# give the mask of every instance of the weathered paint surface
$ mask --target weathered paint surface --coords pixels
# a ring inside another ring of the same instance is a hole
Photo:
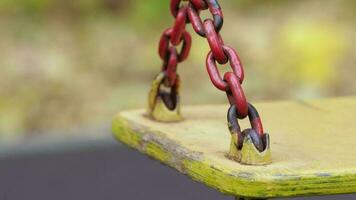
[[[226,115],[227,106],[206,106],[184,107],[183,112],[184,120],[176,123],[166,123],[156,122],[145,116],[144,110],[123,112],[117,115],[113,121],[113,131],[116,138],[134,148],[174,168],[196,180],[227,194],[238,196],[262,198],[349,193],[356,192],[356,98],[338,98],[338,99],[301,102],[279,102],[256,104],[263,119],[265,128],[270,133],[272,153],[272,164],[265,166],[245,166],[226,158],[230,143],[230,136],[226,124]],[[242,128],[247,127],[247,121],[243,121]]]
[[[158,94],[163,81],[165,77],[164,73],[161,73],[153,80],[150,92],[149,91],[148,102],[148,111],[151,117],[158,121],[165,122],[177,122],[182,120],[181,114],[180,113],[179,84],[176,85],[176,88],[171,88],[175,90],[176,90],[176,95],[177,101],[174,110],[169,110],[165,104],[164,103],[162,99]],[[180,78],[177,74],[177,81],[179,82]]]

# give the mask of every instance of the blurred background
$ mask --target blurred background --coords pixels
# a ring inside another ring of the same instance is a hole
[[[169,11],[169,0],[140,1],[136,0],[0,0],[0,140],[6,141],[26,136],[49,134],[70,134],[72,129],[94,127],[109,124],[113,115],[120,110],[145,107],[150,82],[160,69],[161,61],[157,53],[158,41],[163,30],[172,25],[173,21]],[[248,0],[220,0],[225,16],[225,23],[221,33],[227,45],[236,47],[245,66],[246,76],[244,87],[250,101],[314,98],[351,95],[356,93],[356,84],[353,83],[356,69],[353,65],[356,60],[355,10],[356,2],[352,0],[306,0],[296,1],[276,0],[270,1]],[[226,103],[226,95],[214,88],[209,79],[204,64],[208,48],[207,41],[195,35],[189,25],[193,38],[193,45],[189,59],[178,67],[182,79],[182,104],[195,104]]]
[[[112,116],[120,110],[141,108],[145,107],[151,80],[159,72],[162,63],[157,52],[159,38],[162,32],[173,24],[173,19],[169,13],[169,0],[74,0],[0,0],[0,178],[0,199],[103,199],[161,199],[232,199],[193,181],[158,163],[113,141],[110,126]],[[236,48],[245,66],[246,78],[243,86],[250,102],[292,99],[303,99],[356,95],[355,73],[356,49],[355,40],[356,0],[274,0],[270,1],[250,0],[220,0],[225,17],[225,22],[221,33],[226,44]],[[178,67],[182,82],[182,104],[227,104],[226,95],[212,86],[205,69],[205,58],[209,50],[206,40],[195,35],[189,25],[193,38],[193,45],[189,59]],[[58,149],[68,152],[54,155]],[[84,147],[86,151],[69,151]],[[355,196],[342,196],[346,199],[355,199]]]

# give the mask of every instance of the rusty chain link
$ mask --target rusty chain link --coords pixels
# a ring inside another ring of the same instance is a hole
[[[228,112],[228,119],[230,132],[238,134],[238,148],[241,148],[241,143],[243,140],[243,134],[238,123],[238,119],[243,119],[248,116],[250,121],[251,127],[253,131],[249,131],[252,138],[257,149],[262,150],[260,145],[264,134],[261,121],[257,111],[252,105],[247,102],[242,86],[244,79],[244,71],[243,66],[237,53],[234,49],[224,44],[223,40],[220,34],[220,30],[222,29],[224,20],[221,8],[217,0],[171,0],[170,5],[170,11],[175,20],[173,27],[166,30],[162,35],[159,44],[159,54],[163,62],[162,72],[165,74],[166,84],[171,87],[177,82],[177,65],[188,57],[191,46],[191,36],[186,30],[186,24],[191,23],[194,31],[202,37],[206,38],[210,47],[210,51],[207,56],[206,63],[206,67],[210,78],[214,86],[220,90],[226,92],[229,102],[231,106]],[[227,72],[222,77],[218,69],[217,64],[224,65],[228,63],[233,71]],[[202,19],[199,12],[207,10],[211,13],[212,18]],[[179,52],[176,47],[180,45],[182,46]]]

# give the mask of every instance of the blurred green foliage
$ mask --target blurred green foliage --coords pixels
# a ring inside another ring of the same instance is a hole
[[[26,134],[45,133],[49,130],[58,129],[66,130],[71,127],[92,126],[103,123],[110,123],[111,118],[118,110],[145,107],[147,93],[152,77],[159,71],[161,64],[157,51],[158,40],[162,31],[173,24],[169,11],[169,0],[142,1],[136,0],[0,0],[0,132],[0,139],[11,138]],[[354,25],[356,19],[354,10],[356,3],[352,0],[309,0],[295,1],[277,0],[271,1],[249,0],[228,1],[220,0],[226,17],[222,35],[226,44],[236,47],[245,66],[246,76],[244,87],[250,101],[279,99],[323,97],[355,94],[356,90],[354,79],[356,69],[353,65],[356,59]],[[189,59],[178,67],[183,81],[183,104],[227,103],[225,95],[213,87],[205,71],[204,60],[209,48],[205,40],[193,34],[193,47]]]

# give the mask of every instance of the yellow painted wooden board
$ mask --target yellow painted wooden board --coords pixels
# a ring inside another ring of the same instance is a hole
[[[196,180],[227,194],[246,197],[287,197],[291,196],[351,193],[356,192],[356,98],[349,97],[328,100],[280,102],[275,102],[255,104],[260,112],[266,131],[270,133],[273,163],[267,166],[246,166],[227,159],[225,155],[229,149],[230,137],[227,127],[226,117],[227,105],[201,106],[183,107],[184,121],[176,123],[162,123],[153,121],[145,116],[145,110],[122,112],[113,119],[113,131],[117,139],[142,152],[174,168]],[[243,121],[242,128],[247,127],[248,121]]]

